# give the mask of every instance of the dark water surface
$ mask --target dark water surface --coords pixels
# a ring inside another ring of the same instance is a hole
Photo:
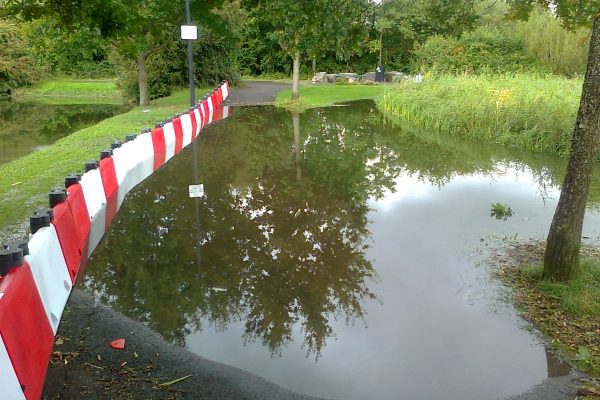
[[[193,148],[188,148],[131,193],[89,265],[83,287],[103,302],[159,331],[167,340],[185,346],[201,356],[248,370],[296,392],[331,398],[356,399],[496,399],[520,393],[550,376],[569,371],[556,363],[507,302],[507,292],[489,278],[488,249],[512,238],[543,238],[547,231],[559,193],[557,186],[565,162],[516,150],[420,135],[420,139],[398,127],[385,124],[372,102],[358,102],[346,107],[312,110],[295,119],[290,113],[269,107],[235,108],[232,117],[206,129]],[[584,231],[591,242],[600,243],[599,184],[595,183]],[[490,217],[491,203],[509,204],[515,215],[503,221]],[[189,199],[188,184],[204,183],[205,197]]]
[[[78,104],[58,105],[18,102],[0,101],[0,165],[8,162],[50,145],[60,138],[117,114],[127,111],[130,107],[117,104]]]

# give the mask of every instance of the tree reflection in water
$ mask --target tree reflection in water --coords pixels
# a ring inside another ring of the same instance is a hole
[[[420,134],[419,139],[407,132],[384,122],[371,102],[359,102],[351,106],[312,110],[299,116],[269,107],[239,108],[232,117],[207,129],[194,145],[199,147],[199,155],[187,149],[131,193],[89,265],[84,286],[103,302],[131,317],[146,323],[170,341],[183,345],[187,334],[205,329],[205,322],[222,330],[239,321],[245,324],[244,340],[259,340],[275,355],[293,339],[294,328],[299,326],[307,353],[318,357],[328,338],[335,336],[330,320],[344,317],[348,324],[365,320],[364,303],[374,299],[377,276],[372,262],[364,257],[371,237],[368,228],[368,199],[379,197],[395,188],[395,180],[401,173],[414,174],[440,187],[456,176],[476,173],[489,174],[506,163],[530,170],[544,186],[557,183],[563,164],[546,157],[490,146]],[[198,200],[188,198],[188,184],[199,183],[204,183],[206,196]]]

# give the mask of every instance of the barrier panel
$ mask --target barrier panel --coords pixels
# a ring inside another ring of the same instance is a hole
[[[209,96],[206,100],[208,108],[208,119],[207,124],[210,124],[213,120],[214,107],[213,106],[212,98]]]
[[[172,123],[175,135],[175,147],[174,154],[176,154],[180,152],[184,146],[183,143],[184,142],[183,135],[182,123],[180,117],[176,116],[177,117],[173,118]]]
[[[172,158],[176,153],[176,140],[177,142],[175,130],[172,122],[169,122],[163,125],[164,137],[166,146],[165,161],[166,162]]]
[[[48,320],[29,265],[26,263],[10,272],[0,281],[0,335],[17,378],[26,399],[40,399],[41,393],[54,340],[54,335]],[[4,396],[4,386],[1,392]]]
[[[193,112],[192,114],[195,118],[191,121],[195,121],[194,132],[195,132],[194,136],[197,137],[199,134],[202,128],[202,123],[201,106],[200,106],[193,108]]]
[[[53,211],[54,217],[51,223],[55,230],[66,265],[67,271],[71,284],[74,284],[76,278],[78,273],[82,255],[82,244],[77,226],[74,219],[69,203],[65,201],[53,207]],[[30,241],[30,257],[38,253],[33,251],[31,243],[35,241],[37,232]],[[32,270],[35,263],[30,260],[28,260]],[[52,244],[48,241],[48,245]],[[41,251],[42,246],[39,246]]]
[[[153,147],[154,155],[153,170],[156,170],[166,162],[166,145],[164,131],[163,127],[158,127],[153,129],[151,135]]]
[[[58,219],[67,220],[72,217],[63,212],[59,216],[55,215],[51,225],[40,229],[33,235],[28,244],[29,252],[25,259],[30,268],[48,320],[54,334],[56,334],[61,317],[76,276],[71,277],[63,253],[70,245],[66,243],[66,247],[61,246],[55,225],[56,221],[60,225],[67,226]],[[66,203],[62,203],[52,209],[56,210],[61,205],[59,211],[69,210]],[[66,229],[73,229],[73,233],[63,232],[68,236],[76,237],[75,229],[72,225]],[[78,268],[78,261],[74,269]]]
[[[116,214],[118,210],[118,186],[116,173],[114,163],[112,157],[107,157],[100,161],[99,169],[106,201],[106,211],[105,213],[106,219],[104,227],[107,229]]]
[[[193,141],[208,123],[229,116],[229,108],[218,107],[229,94],[228,82],[224,81],[221,86],[184,114],[139,135],[128,135],[124,144],[115,140],[110,149],[102,152],[100,162],[94,161],[86,163],[86,174],[71,174],[65,178],[65,189],[57,188],[50,192],[50,209],[40,209],[30,220],[32,234],[24,247],[0,247],[0,399],[40,399],[55,336],[71,290],[83,274],[88,258],[101,240],[129,191],[145,179],[182,149]],[[16,253],[23,255],[15,261]]]
[[[99,169],[92,169],[83,175],[80,182],[85,200],[90,219],[90,228],[88,244],[88,254],[85,256],[89,257],[100,241],[105,231],[106,213],[106,198]]]
[[[15,372],[3,341],[0,334],[0,388],[2,388],[2,395],[8,400],[23,400],[25,397]]]
[[[190,114],[186,113],[180,117],[180,120],[183,133],[183,141],[182,146],[185,147],[189,145],[191,143],[192,139],[192,132],[193,128],[192,121]]]

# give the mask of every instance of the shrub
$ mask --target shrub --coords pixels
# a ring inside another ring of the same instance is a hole
[[[440,73],[495,73],[514,72],[530,70],[537,68],[534,60],[525,54],[522,41],[513,37],[508,36],[498,29],[489,27],[480,27],[471,32],[465,32],[459,39],[439,36],[432,36],[414,52],[414,71],[430,71]]]
[[[30,85],[36,81],[39,77],[39,71],[35,66],[33,59],[28,50],[17,25],[8,21],[0,19],[0,97],[6,96],[10,96],[12,90],[18,87]]]

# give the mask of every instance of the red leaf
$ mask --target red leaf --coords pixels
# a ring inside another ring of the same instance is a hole
[[[122,350],[125,348],[125,339],[124,339],[120,338],[122,339],[117,339],[111,342],[111,344],[110,344],[112,348]]]

